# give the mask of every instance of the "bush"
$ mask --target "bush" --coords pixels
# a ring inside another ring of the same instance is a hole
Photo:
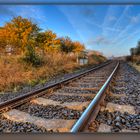
[[[130,56],[126,56],[126,61],[132,61],[132,57]]]
[[[34,48],[30,46],[27,46],[27,50],[24,57],[23,58],[24,61],[33,65],[34,66],[40,66],[43,62],[41,58],[36,54]]]

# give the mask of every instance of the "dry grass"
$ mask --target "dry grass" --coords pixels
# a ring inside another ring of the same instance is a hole
[[[64,73],[68,73],[74,70],[75,69],[81,67],[77,64],[76,63],[76,59],[75,57],[71,57],[67,55],[63,54],[53,53],[54,54],[49,54],[45,56],[44,57],[44,62],[45,62],[42,66],[38,67],[37,68],[23,62],[19,61],[21,56],[6,56],[0,57],[0,91],[5,91],[3,92],[9,91],[18,90],[23,87],[27,85],[33,86],[39,83],[42,84],[46,82],[51,78],[57,75]],[[97,61],[93,60],[92,63],[93,64],[97,64]]]
[[[132,56],[132,60],[134,64],[134,61],[136,63],[140,63],[140,56],[136,55],[138,56]]]
[[[2,57],[0,59],[0,91],[7,91],[15,89],[16,90],[22,86],[27,84],[33,86],[38,83],[43,83],[45,82],[51,77],[62,72],[69,72],[71,71],[78,66],[73,60],[69,58],[70,57],[65,55],[59,54],[51,54],[53,55],[48,55],[44,57],[45,64],[44,65],[37,68],[34,67],[30,65],[24,64],[19,61],[20,60],[20,56],[16,56],[14,57],[10,56]]]
[[[132,56],[132,62],[129,63],[130,65],[134,67],[134,68],[140,72],[140,56],[136,55],[138,56]]]
[[[136,65],[135,63],[129,63],[130,65],[134,67],[134,68],[140,72],[140,65]]]
[[[94,54],[91,56],[89,56],[89,64],[98,64],[107,60],[106,59],[105,57],[100,55],[101,54]]]

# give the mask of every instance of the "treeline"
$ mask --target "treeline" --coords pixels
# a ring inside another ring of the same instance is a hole
[[[140,41],[138,41],[137,46],[133,48],[130,49],[130,53],[131,55],[126,58],[128,59],[126,60],[131,61],[137,64],[140,64]]]
[[[19,16],[14,18],[9,22],[7,22],[4,26],[0,28],[0,53],[5,55],[7,52],[11,54],[12,55],[21,55],[24,59],[25,60],[34,64],[38,64],[42,61],[41,60],[40,56],[43,56],[47,54],[48,53],[52,53],[56,52],[67,53],[73,52],[74,54],[78,54],[85,49],[85,46],[78,41],[73,41],[68,37],[58,37],[57,34],[50,30],[42,31],[41,30],[38,26],[38,25],[34,23],[30,20],[29,19]]]
[[[135,48],[131,48],[130,50],[131,56],[138,55],[140,55],[140,41],[138,41],[138,43],[136,47]]]

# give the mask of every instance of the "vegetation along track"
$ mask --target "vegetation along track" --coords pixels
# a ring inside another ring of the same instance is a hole
[[[116,66],[117,62],[113,61],[115,62],[108,63],[102,67],[102,66],[95,71],[95,70],[89,70],[89,72],[84,75],[84,74],[80,77],[69,82],[69,79],[65,84],[61,84],[56,89],[55,85],[54,87],[44,91],[42,89],[42,92],[35,95],[31,96],[32,94],[30,96],[24,95],[22,99],[16,98],[6,102],[0,104],[1,113],[0,118],[0,131],[3,132],[69,132],[72,127],[77,121],[79,119],[83,112],[90,103],[94,98],[96,94],[100,89],[109,76],[112,72]]]

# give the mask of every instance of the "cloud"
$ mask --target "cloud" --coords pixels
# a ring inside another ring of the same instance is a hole
[[[118,27],[124,19],[128,14],[129,9],[133,6],[129,5],[126,5],[124,8],[123,12],[122,13],[118,19],[117,19],[115,24],[114,24],[113,28],[118,28]]]
[[[117,17],[113,16],[109,16],[108,19],[110,21],[116,21],[117,19]]]
[[[93,21],[86,19],[85,21],[89,24],[93,25],[101,29],[115,32],[119,32],[123,30],[119,27],[117,28],[115,28],[107,27],[99,24],[94,21]]]
[[[17,6],[18,10],[18,16],[22,16],[22,17],[30,19],[31,21],[37,24],[41,24],[40,25],[45,22],[46,22],[46,18],[43,11],[42,10],[39,6],[24,5],[22,6]],[[14,8],[13,10],[15,10]]]
[[[105,30],[116,32],[120,32],[122,30],[118,28],[116,28],[104,27]]]
[[[131,23],[135,23],[133,24],[139,23],[140,19],[140,17],[138,16],[134,16],[130,17],[130,19]]]
[[[89,45],[95,45],[93,44],[101,45],[99,44],[108,45],[113,43],[110,41],[110,40],[103,36],[99,36],[97,37],[95,38],[97,39],[89,39],[86,44]]]
[[[10,6],[6,6],[0,5],[0,15],[3,16],[3,15],[8,16],[15,16],[16,14],[16,13],[12,11],[9,7]]]

